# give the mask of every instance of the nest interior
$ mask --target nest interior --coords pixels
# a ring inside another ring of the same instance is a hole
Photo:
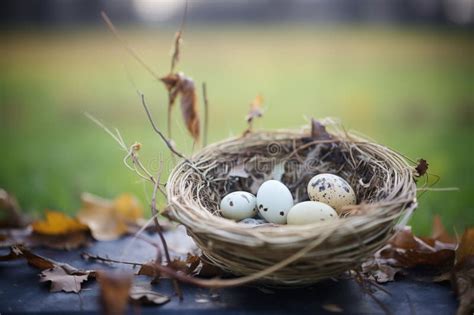
[[[399,154],[383,146],[346,132],[336,132],[315,138],[307,131],[291,131],[260,132],[210,145],[192,157],[191,163],[183,162],[172,171],[167,186],[169,207],[167,212],[170,218],[183,224],[210,262],[225,270],[238,275],[248,276],[255,275],[252,279],[270,284],[295,286],[310,284],[329,277],[336,276],[356,266],[384,245],[387,239],[393,234],[395,225],[403,213],[416,207],[416,187],[413,177],[413,167]],[[255,226],[238,223],[221,217],[219,207],[221,198],[231,191],[243,190],[256,194],[259,186],[266,180],[278,177],[290,189],[296,202],[308,200],[306,186],[311,177],[320,173],[333,173],[345,178],[356,192],[358,204],[348,207],[339,220],[298,226],[268,224]]]

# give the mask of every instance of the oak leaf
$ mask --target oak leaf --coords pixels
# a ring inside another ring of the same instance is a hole
[[[89,273],[80,273],[76,272],[72,273],[68,273],[65,269],[59,266],[54,266],[53,268],[44,270],[40,273],[40,282],[51,282],[51,292],[57,292],[61,291],[68,292],[73,292],[78,293],[81,289],[81,283],[89,279]]]

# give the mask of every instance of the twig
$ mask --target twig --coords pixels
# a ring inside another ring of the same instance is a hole
[[[373,285],[373,283],[369,281],[362,276],[360,272],[356,271],[356,274],[355,281],[366,294],[387,314],[389,315],[393,314],[391,310],[387,308],[388,307],[384,304],[378,299],[375,296],[372,292],[371,288],[366,286],[365,284],[372,285]],[[384,289],[382,291],[387,294],[391,295],[389,292]],[[380,289],[380,285],[376,287]]]
[[[152,198],[151,203],[151,210],[154,220],[155,226],[161,242],[168,264],[171,263],[171,260],[166,240],[163,234],[163,231],[158,219],[158,212],[156,206],[156,197],[163,168],[163,162],[161,159],[160,162],[159,167],[156,178],[156,182],[154,186]],[[182,291],[177,280],[173,278],[173,285],[178,296],[181,301],[183,297]],[[161,262],[157,261],[157,265]]]
[[[153,119],[146,103],[144,94],[143,94],[139,92],[139,94],[141,97],[142,104],[154,131],[158,134],[165,143],[171,152],[175,154],[177,156],[183,159],[187,162],[190,163],[190,161],[183,155],[177,151],[175,149],[173,145],[163,134],[157,127]]]
[[[138,143],[133,144],[129,148],[123,139],[119,131],[116,128],[114,133],[101,122],[93,116],[86,112],[85,115],[87,117],[101,128],[108,134],[118,143],[122,150],[127,153],[123,160],[126,167],[133,171],[139,176],[144,179],[150,181],[155,185],[155,178],[151,174],[139,160],[137,152],[142,146]],[[159,188],[160,192],[166,196],[166,194],[161,187],[164,185],[160,183],[160,187]],[[129,158],[132,160],[133,166],[131,166],[126,162]]]
[[[116,38],[118,40],[121,42],[123,47],[130,53],[132,57],[146,69],[156,80],[161,81],[161,78],[145,63],[135,50],[131,48],[125,40],[120,35],[112,22],[104,11],[101,11],[101,16],[104,21],[108,27],[109,29]]]
[[[208,114],[209,108],[207,93],[207,89],[206,84],[204,81],[202,85],[202,89],[204,104],[204,125],[203,142],[203,146],[204,148],[207,144],[208,130],[208,124],[209,112]]]
[[[173,56],[172,54],[170,73],[173,73],[175,69],[176,64],[179,62],[180,56],[180,47],[185,24],[187,16],[188,6],[188,1],[186,0],[185,5],[185,7],[180,27],[177,32],[175,36],[174,47]]]

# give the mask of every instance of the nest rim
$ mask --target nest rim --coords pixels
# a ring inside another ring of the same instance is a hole
[[[212,213],[192,191],[195,187],[185,187],[182,182],[190,179],[182,174],[198,174],[206,171],[206,163],[214,164],[209,158],[234,146],[247,146],[255,142],[286,141],[308,137],[309,131],[305,129],[266,131],[256,132],[246,136],[226,139],[210,145],[193,155],[190,159],[191,163],[182,160],[172,171],[167,184],[168,205],[167,214],[171,219],[184,225],[188,232],[211,262],[226,270],[236,274],[246,275],[251,274],[247,268],[240,269],[242,262],[237,262],[232,267],[233,261],[226,260],[221,254],[214,257],[213,248],[218,242],[220,246],[230,245],[237,251],[240,245],[248,249],[271,248],[297,251],[312,244],[310,251],[326,243],[324,254],[331,253],[335,255],[355,248],[354,244],[338,245],[336,240],[358,237],[363,239],[357,240],[361,245],[361,257],[374,252],[382,246],[394,232],[394,228],[402,216],[405,222],[417,206],[416,193],[416,184],[414,180],[414,168],[404,156],[386,147],[353,132],[347,132],[338,127],[331,134],[333,138],[329,140],[313,140],[314,144],[323,143],[335,143],[369,147],[378,152],[383,152],[398,169],[394,174],[396,192],[387,191],[387,197],[376,202],[356,204],[355,208],[366,209],[362,214],[341,217],[337,220],[313,223],[304,225],[277,225],[251,226],[227,219]],[[265,279],[270,282],[287,284],[315,282],[316,278],[307,280],[290,278],[280,279],[277,273]],[[335,272],[328,271],[319,278],[333,276]],[[257,261],[266,257],[256,257]],[[182,196],[191,196],[195,198],[187,198]],[[319,253],[309,253],[315,256]]]

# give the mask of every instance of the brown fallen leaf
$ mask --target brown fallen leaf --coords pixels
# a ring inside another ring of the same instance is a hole
[[[433,230],[432,237],[418,237],[412,234],[410,227],[406,227],[395,234],[384,247],[373,255],[375,256],[362,264],[362,272],[380,283],[394,280],[396,274],[400,273],[409,274],[419,279],[434,281],[444,281],[450,279],[449,275],[454,265],[455,253],[456,244],[453,237],[448,234],[441,222],[440,217],[435,217],[433,221]]]
[[[91,239],[89,231],[82,231],[78,232],[74,232],[62,235],[44,235],[36,233],[32,233],[22,240],[24,244],[31,248],[40,246],[54,249],[63,250],[71,250],[83,247],[89,245],[92,239]]]
[[[68,292],[73,292],[78,293],[81,289],[81,283],[89,279],[89,273],[82,274],[77,272],[77,271],[71,274],[67,272],[63,267],[55,266],[51,269],[43,270],[40,274],[40,282],[51,282],[51,292],[57,292],[61,291]]]
[[[107,200],[85,192],[81,197],[82,207],[77,216],[80,222],[88,226],[93,237],[97,240],[103,241],[116,239],[128,233],[131,227],[138,225],[143,215],[143,209],[135,197],[128,194],[122,194],[113,201]]]
[[[103,311],[104,314],[115,315],[124,314],[128,303],[129,293],[133,280],[132,275],[123,271],[117,272],[103,271],[97,272],[97,277],[100,287],[100,299]]]
[[[61,291],[78,293],[81,289],[81,283],[95,277],[95,271],[89,270],[80,270],[68,264],[58,262],[36,254],[24,246],[19,245],[10,247],[10,253],[4,256],[0,256],[0,261],[5,261],[19,259],[26,259],[29,265],[41,270],[40,277],[41,277],[40,282],[51,282],[51,291],[54,292]]]
[[[139,270],[137,274],[140,275],[144,275],[152,278],[151,284],[152,283],[158,283],[161,276],[161,273],[158,268],[157,269],[155,265],[156,263],[155,261],[151,261],[142,265]]]
[[[65,234],[83,231],[87,231],[88,227],[80,222],[76,219],[72,218],[61,212],[56,211],[46,210],[45,213],[45,220],[37,220],[32,223],[33,232],[40,234],[47,235],[65,235]]]
[[[129,292],[129,296],[132,301],[147,305],[161,305],[170,301],[170,298],[167,296],[152,290],[150,283],[142,283],[140,284],[136,284],[131,287]]]
[[[460,241],[459,245],[456,250],[456,264],[459,264],[470,257],[470,256],[474,256],[474,228],[468,228],[463,234]]]
[[[196,142],[199,142],[200,132],[200,123],[198,111],[198,105],[195,85],[193,80],[182,73],[172,73],[160,79],[165,85],[169,93],[169,111],[171,111],[178,96],[180,96],[182,116],[188,131]]]
[[[451,283],[459,301],[459,306],[457,311],[457,315],[463,315],[472,314],[474,311],[474,228],[468,228],[464,233],[456,250],[456,262],[451,275]]]
[[[447,232],[443,224],[442,223],[441,218],[439,215],[435,215],[433,219],[432,230],[432,234],[431,238],[433,239],[444,243],[455,244],[457,243],[457,240]]]
[[[18,203],[15,197],[7,192],[5,189],[0,188],[0,228],[23,228],[27,226],[30,220],[27,216],[23,214],[21,208]]]

